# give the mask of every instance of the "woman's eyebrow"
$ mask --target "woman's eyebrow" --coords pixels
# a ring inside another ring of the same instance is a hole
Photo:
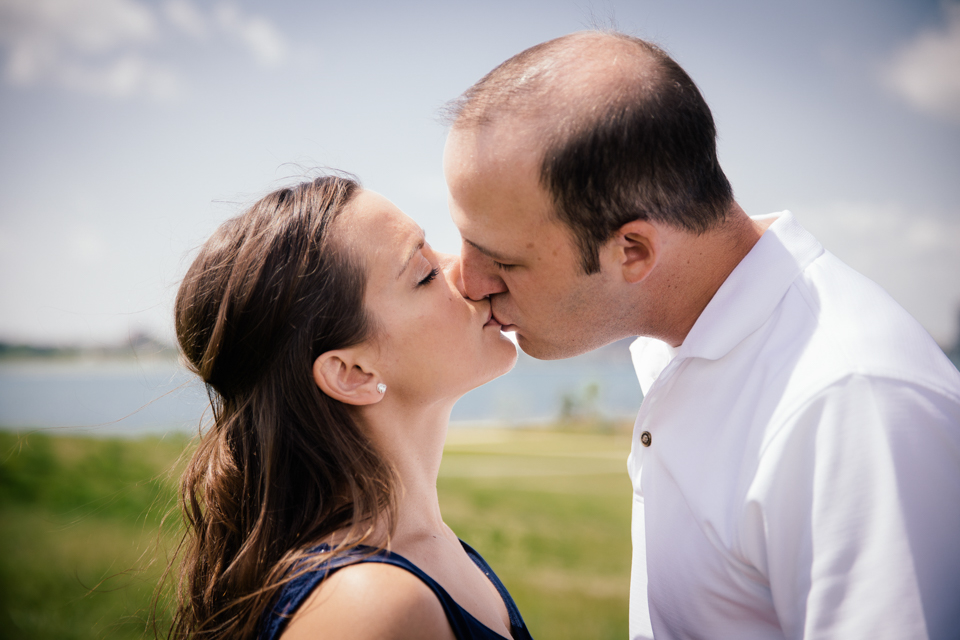
[[[397,278],[399,280],[407,269],[413,258],[425,245],[425,233],[421,228],[418,242],[412,248],[405,259],[401,269],[398,273]]]

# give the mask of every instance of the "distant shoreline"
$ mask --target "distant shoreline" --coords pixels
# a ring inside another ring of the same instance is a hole
[[[0,363],[25,362],[53,362],[58,363],[92,361],[103,362],[141,361],[146,360],[175,362],[180,354],[177,348],[148,336],[140,334],[134,336],[125,344],[90,346],[69,345],[63,346],[41,345],[0,341]],[[629,360],[628,346],[636,338],[628,337],[577,357],[583,361],[618,361]],[[955,366],[960,370],[960,339],[953,347],[939,345],[942,351]],[[534,360],[521,351],[520,358]]]
[[[52,346],[16,343],[0,342],[0,362],[35,361],[47,361],[60,362],[94,360],[103,361],[157,359],[175,361],[180,353],[174,347],[149,338],[142,338],[125,344],[96,346]]]

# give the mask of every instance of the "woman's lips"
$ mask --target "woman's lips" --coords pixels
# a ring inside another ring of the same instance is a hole
[[[488,319],[484,325],[484,327],[495,326],[499,327],[503,324],[499,322],[493,312],[492,307],[492,303],[489,311],[489,315]]]

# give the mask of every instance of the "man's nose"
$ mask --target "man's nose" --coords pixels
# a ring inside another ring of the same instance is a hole
[[[508,290],[500,276],[492,259],[484,255],[467,243],[463,243],[460,260],[460,279],[462,283],[461,292],[465,297],[474,300],[479,300],[498,293],[502,293]]]

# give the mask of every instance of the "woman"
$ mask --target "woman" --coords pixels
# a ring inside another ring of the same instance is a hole
[[[508,371],[517,359],[514,345],[502,335],[488,301],[474,302],[459,294],[457,258],[432,252],[419,227],[387,200],[342,177],[329,176],[269,194],[243,215],[224,223],[201,250],[180,287],[176,304],[176,331],[185,358],[207,385],[215,417],[182,477],[181,493],[188,529],[181,549],[179,602],[172,633],[175,637],[284,639],[317,638],[530,638],[511,598],[487,565],[442,522],[435,484],[451,407],[462,394]]]

